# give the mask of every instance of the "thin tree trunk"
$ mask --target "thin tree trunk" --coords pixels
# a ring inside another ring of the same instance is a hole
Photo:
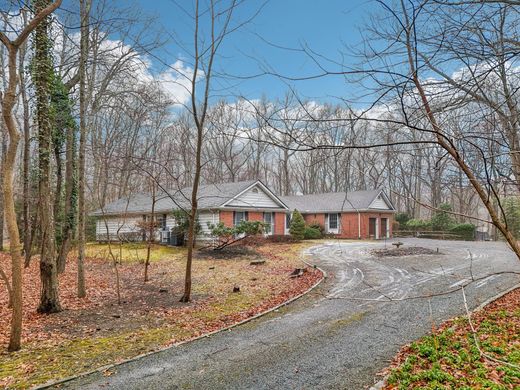
[[[148,273],[149,263],[150,265],[151,248],[154,241],[155,225],[154,226],[155,220],[155,214],[156,192],[155,184],[156,183],[152,182],[152,198],[151,219],[149,229],[149,236],[147,244],[147,251],[145,263],[144,278],[144,282],[147,282],[149,280]]]
[[[88,28],[90,5],[90,0],[80,0],[81,29],[79,73],[80,77],[80,131],[79,154],[79,170],[78,174],[79,178],[78,195],[78,261],[77,266],[78,270],[77,279],[77,294],[80,299],[86,296],[84,265],[85,253],[85,220],[86,216],[85,207],[85,164],[86,142],[86,64],[88,53],[88,40],[89,32]]]
[[[29,103],[26,88],[26,82],[24,68],[24,64],[26,49],[26,42],[20,47],[19,66],[20,92],[23,108],[23,132],[24,136],[23,159],[23,236],[24,242],[25,268],[29,265],[32,250],[31,245],[32,241],[31,236],[29,188],[30,156],[30,116]],[[22,18],[23,16],[25,25],[27,15],[25,11],[22,11]]]
[[[4,203],[3,199],[0,199],[0,250],[4,251],[4,233],[5,225],[4,220],[5,222],[4,215]],[[3,172],[3,167],[5,163],[5,158],[7,150],[7,146],[6,139],[7,137],[5,133],[2,128],[1,134],[2,138],[1,143],[1,156],[0,165]],[[3,181],[4,181],[3,177],[0,177],[0,189],[3,189]]]
[[[22,287],[22,254],[14,201],[13,183],[14,169],[20,137],[12,112],[13,107],[15,103],[16,89],[16,49],[11,47],[9,51],[9,86],[2,101],[2,113],[9,135],[9,142],[2,170],[3,182],[3,198],[5,219],[9,236],[9,243],[11,259],[11,285],[12,291],[11,295],[12,311],[10,339],[8,347],[8,351],[16,351],[20,349],[21,345],[22,321],[22,304],[23,300]]]
[[[67,256],[70,250],[74,226],[75,226],[76,212],[75,208],[77,191],[76,179],[74,173],[76,169],[75,158],[76,160],[76,147],[75,126],[70,126],[67,128],[66,145],[66,161],[65,184],[64,224],[62,232],[62,242],[60,247],[57,261],[58,267],[58,272],[62,273],[65,269],[66,261]]]

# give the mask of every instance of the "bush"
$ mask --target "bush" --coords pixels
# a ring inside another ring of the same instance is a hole
[[[210,230],[212,236],[219,238],[219,241],[213,245],[215,250],[219,250],[250,237],[263,234],[266,226],[264,222],[258,221],[248,221],[242,220],[236,225],[231,227],[227,226],[222,222],[215,224],[208,223],[208,227]]]
[[[308,228],[317,229],[323,237],[324,232],[325,234],[325,229],[323,225],[317,221],[312,221],[308,226]]]
[[[189,228],[189,214],[187,211],[180,209],[174,209],[171,214],[175,220],[175,225],[172,229],[173,234],[184,235],[186,238]],[[202,231],[202,227],[198,219],[198,215],[197,214],[195,221],[194,234],[197,235]]]
[[[465,240],[474,240],[475,236],[476,226],[470,223],[462,223],[454,226],[450,229],[450,232],[458,235]]]
[[[322,238],[322,234],[319,229],[314,227],[309,226],[305,228],[304,233],[304,239],[317,239]]]
[[[301,240],[304,239],[305,226],[305,222],[303,217],[300,212],[297,211],[299,210],[294,210],[291,221],[289,230],[290,234],[293,238],[297,240]]]
[[[406,226],[407,222],[411,219],[409,215],[407,213],[403,212],[400,212],[396,214],[394,219],[399,225],[397,226]]]
[[[455,224],[455,222],[452,217],[448,212],[452,211],[451,204],[444,203],[440,205],[438,211],[437,209],[431,219],[432,229],[434,230],[443,231],[447,231],[451,229]]]
[[[502,221],[507,223],[509,231],[510,230],[516,239],[520,238],[520,199],[517,197],[508,197],[503,200],[502,205],[504,211],[505,217],[502,218]]]
[[[416,231],[416,230],[429,229],[431,228],[431,224],[430,221],[427,221],[419,219],[410,219],[406,224],[406,228]]]

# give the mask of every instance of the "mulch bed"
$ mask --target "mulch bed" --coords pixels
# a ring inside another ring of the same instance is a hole
[[[195,258],[208,259],[231,259],[242,258],[245,256],[249,257],[253,260],[261,258],[261,254],[252,248],[247,246],[232,245],[219,250],[215,250],[212,248],[206,248],[195,251]]]
[[[428,248],[420,247],[404,247],[402,248],[380,249],[375,249],[371,251],[371,255],[378,257],[398,257],[408,256],[431,255],[438,255],[443,253]]]

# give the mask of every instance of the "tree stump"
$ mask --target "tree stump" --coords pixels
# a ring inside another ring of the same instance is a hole
[[[265,264],[265,260],[261,259],[259,260],[254,260],[250,262],[250,265],[261,265]]]
[[[300,277],[304,274],[305,270],[306,269],[299,268],[295,268],[293,272],[288,276],[291,278],[295,278]]]

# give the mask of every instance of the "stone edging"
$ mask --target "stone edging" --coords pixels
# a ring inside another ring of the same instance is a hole
[[[488,299],[482,303],[470,312],[473,313],[481,310],[485,307],[491,303],[499,299],[510,292],[516,289],[520,288],[520,284],[518,284]],[[388,375],[382,379],[372,386],[371,386],[369,390],[381,390],[386,383],[387,378],[388,380]]]
[[[283,307],[295,301],[309,293],[317,287],[328,277],[326,271],[306,261],[302,257],[301,261],[308,266],[317,269],[322,275],[322,277],[308,289],[302,293],[265,311],[223,328],[186,340],[175,343],[169,346],[150,351],[119,362],[110,364],[72,376],[38,385],[31,388],[34,390],[50,388],[67,382],[96,373],[100,373],[123,364],[138,360],[147,356],[173,348],[214,335],[218,333],[230,330],[233,328],[259,318]]]

